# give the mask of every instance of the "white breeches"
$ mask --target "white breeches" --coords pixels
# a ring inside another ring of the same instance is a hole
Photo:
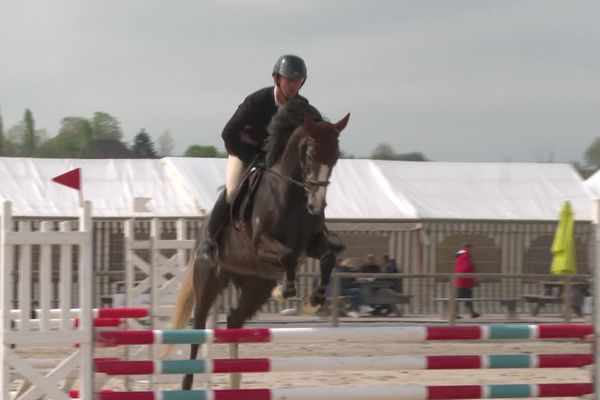
[[[241,180],[244,170],[244,164],[241,159],[236,156],[230,154],[228,158],[226,174],[226,200],[230,205],[234,198]]]

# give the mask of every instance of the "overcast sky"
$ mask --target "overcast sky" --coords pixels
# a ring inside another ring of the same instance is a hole
[[[379,143],[389,143],[397,153],[418,151],[435,161],[581,161],[586,148],[600,135],[600,2],[596,0],[479,0],[359,1],[347,0],[245,1],[180,0],[24,1],[8,0],[0,2],[0,109],[6,129],[22,120],[25,107],[33,111],[37,127],[46,129],[50,137],[56,134],[63,116],[91,117],[95,111],[106,111],[119,119],[128,141],[143,127],[155,138],[168,129],[176,143],[175,155],[179,155],[191,144],[213,145],[223,149],[220,133],[228,118],[247,94],[272,83],[270,75],[275,59],[284,52],[300,55],[307,61],[309,77],[302,93],[328,118],[336,121],[349,111],[352,118],[340,141],[344,152],[367,157]]]

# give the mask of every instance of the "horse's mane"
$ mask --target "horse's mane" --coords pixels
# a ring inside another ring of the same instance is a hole
[[[277,112],[273,117],[267,128],[269,135],[266,140],[264,147],[266,154],[266,163],[267,167],[273,166],[279,159],[290,137],[297,127],[303,123],[305,115],[308,114],[317,122],[323,120],[319,111],[305,100],[297,99],[293,99],[286,102]]]

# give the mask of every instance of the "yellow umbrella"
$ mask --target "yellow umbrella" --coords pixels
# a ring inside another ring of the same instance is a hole
[[[553,256],[551,268],[551,273],[559,275],[562,274],[577,274],[575,251],[574,234],[574,215],[569,202],[566,200],[560,214],[560,218],[551,249]]]

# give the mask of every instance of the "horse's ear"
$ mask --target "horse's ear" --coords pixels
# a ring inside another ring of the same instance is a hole
[[[350,113],[348,113],[345,117],[334,125],[334,126],[338,132],[341,132],[346,126],[349,120]]]

